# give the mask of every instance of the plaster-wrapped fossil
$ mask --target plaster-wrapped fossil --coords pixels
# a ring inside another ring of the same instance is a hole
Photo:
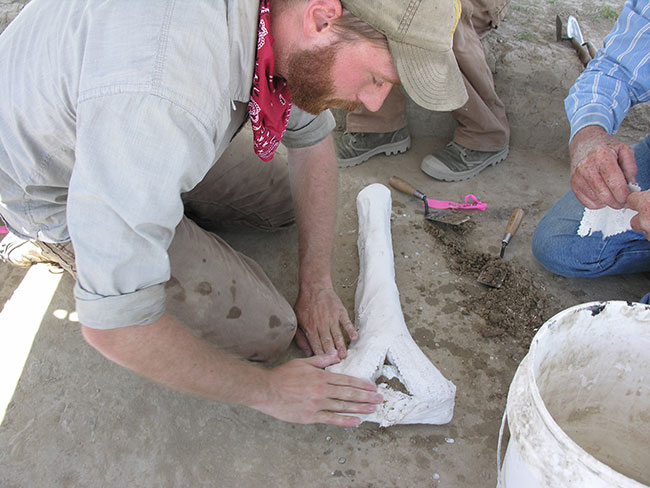
[[[455,386],[443,376],[416,344],[409,333],[402,314],[398,291],[395,281],[393,253],[390,225],[391,203],[390,191],[382,184],[372,184],[361,191],[356,198],[359,224],[358,247],[360,262],[360,272],[355,298],[356,325],[359,331],[359,340],[350,345],[347,358],[340,363],[328,367],[329,371],[351,375],[374,382],[379,378],[378,390],[385,399],[373,414],[359,415],[363,421],[377,422],[382,426],[397,424],[447,424],[453,416]],[[406,388],[408,394],[392,388],[389,384],[394,377]]]

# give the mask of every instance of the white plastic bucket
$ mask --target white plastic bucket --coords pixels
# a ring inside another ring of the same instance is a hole
[[[546,322],[535,335],[528,353],[519,366],[510,387],[498,447],[498,488],[647,488],[650,483],[650,307],[639,303],[612,301],[587,303],[564,310]],[[502,435],[506,417],[510,434],[503,465],[500,461]]]

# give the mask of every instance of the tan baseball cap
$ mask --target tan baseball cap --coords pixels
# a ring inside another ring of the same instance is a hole
[[[400,79],[408,95],[419,105],[431,110],[446,111],[457,109],[467,102],[467,95],[462,77],[452,50],[453,35],[461,14],[460,0],[341,0],[343,7],[385,35]]]

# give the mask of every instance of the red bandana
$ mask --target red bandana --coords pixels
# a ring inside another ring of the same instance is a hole
[[[274,54],[272,48],[273,41],[268,28],[270,24],[270,10],[268,6],[269,0],[260,0],[260,18],[258,32],[257,55],[251,97],[248,107],[254,135],[254,150],[262,160],[267,161],[271,160],[283,136],[287,126],[290,114],[291,106],[289,90],[284,80],[273,76],[274,70]]]

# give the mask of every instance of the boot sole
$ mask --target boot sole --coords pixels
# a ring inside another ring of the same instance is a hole
[[[379,146],[376,147],[358,156],[344,160],[338,159],[338,165],[340,168],[344,168],[356,166],[366,161],[374,156],[382,153],[387,156],[400,154],[409,150],[411,146],[411,139],[410,136],[408,138],[401,141],[396,142]]]

